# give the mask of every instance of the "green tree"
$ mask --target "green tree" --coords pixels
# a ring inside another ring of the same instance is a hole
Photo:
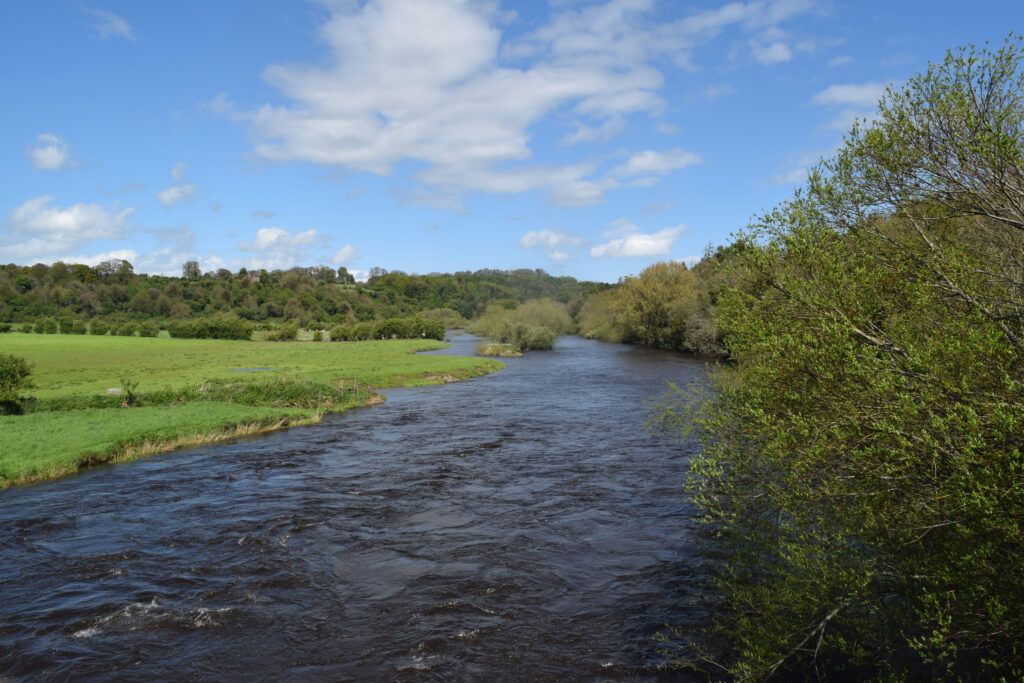
[[[961,49],[884,96],[874,123],[855,125],[840,151],[812,173],[806,189],[756,222],[744,236],[733,272],[737,284],[721,300],[718,318],[732,363],[715,373],[713,395],[698,414],[706,449],[693,463],[691,486],[728,562],[719,585],[725,611],[718,630],[732,645],[721,661],[737,677],[763,679],[780,672],[815,671],[853,677],[1021,679],[1024,671],[1024,427],[1024,318],[1024,211],[1024,77],[1020,40],[1009,40],[1000,50]]]

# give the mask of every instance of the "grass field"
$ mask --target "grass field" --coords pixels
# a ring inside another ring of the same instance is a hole
[[[147,392],[190,390],[212,380],[252,383],[273,388],[279,399],[283,385],[315,383],[330,390],[340,383],[381,388],[441,383],[482,375],[503,367],[492,359],[414,354],[418,351],[445,348],[445,344],[430,340],[403,340],[335,343],[263,342],[154,338],[0,334],[0,352],[25,357],[33,363],[33,388],[25,392],[41,399],[102,396],[108,389],[120,387],[122,375],[136,382],[145,407],[63,410],[0,417],[0,488],[67,475],[94,463],[122,461],[158,452],[296,424],[317,422],[324,409],[267,406],[274,397],[252,399],[260,388],[228,394],[247,397],[244,402],[196,401],[166,405],[145,405]],[[365,392],[341,395],[328,410],[338,410],[364,404],[373,394]]]
[[[0,352],[25,357],[35,364],[32,376],[36,386],[31,393],[41,398],[73,394],[102,393],[105,389],[119,386],[119,376],[127,374],[138,382],[140,392],[197,385],[211,379],[269,378],[276,376],[323,380],[352,379],[374,387],[385,387],[437,383],[447,376],[461,379],[496,370],[503,365],[487,359],[432,355],[414,355],[415,351],[446,348],[444,343],[431,340],[392,340],[386,341],[303,343],[299,342],[251,342],[245,341],[62,335],[0,334]]]

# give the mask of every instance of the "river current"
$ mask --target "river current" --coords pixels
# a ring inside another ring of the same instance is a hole
[[[386,404],[327,417],[321,424],[89,470],[64,480],[0,492],[0,679],[378,680],[677,679],[681,674],[667,670],[655,635],[671,624],[685,631],[707,618],[692,602],[706,574],[681,486],[687,460],[698,446],[653,433],[644,426],[667,383],[703,382],[704,362],[683,355],[562,337],[555,351],[529,353],[493,375],[450,385],[388,391]],[[477,338],[461,335],[445,353],[472,354]]]

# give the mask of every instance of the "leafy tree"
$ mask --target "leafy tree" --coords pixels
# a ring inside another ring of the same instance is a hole
[[[186,280],[192,281],[199,280],[201,276],[201,271],[197,261],[192,260],[184,263],[182,267],[182,277]]]
[[[762,679],[787,671],[854,677],[1020,679],[1024,671],[1024,437],[1024,320],[1021,307],[1024,296],[1024,174],[1024,72],[1019,38],[994,51],[964,48],[884,96],[875,122],[855,126],[839,152],[812,173],[806,189],[750,226],[731,270],[736,284],[719,301],[718,318],[732,363],[715,373],[713,394],[697,415],[707,448],[693,463],[691,486],[728,562],[719,585],[725,615],[717,627],[732,646],[718,657],[736,677]]]

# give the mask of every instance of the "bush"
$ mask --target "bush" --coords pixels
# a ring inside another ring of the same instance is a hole
[[[75,320],[72,324],[70,330],[72,334],[80,335],[84,335],[87,331],[87,327],[84,321],[79,320]]]
[[[160,331],[159,325],[151,321],[146,321],[138,324],[138,333],[140,337],[157,337]]]
[[[9,323],[0,323],[0,333],[8,333],[12,331],[12,325]]]
[[[57,333],[58,327],[57,322],[51,318],[46,318],[36,322],[35,327],[36,333],[53,334]]]
[[[20,392],[31,386],[30,375],[32,366],[26,359],[8,354],[0,354],[0,413],[16,414],[21,412],[20,403]]]
[[[314,332],[313,339],[314,342],[322,342],[324,339],[323,330],[317,330]]]
[[[89,332],[92,335],[96,335],[100,336],[105,335],[110,331],[110,325],[102,320],[94,320],[90,323]]]
[[[168,327],[168,331],[171,337],[180,338],[221,339],[229,339],[246,340],[250,339],[254,330],[253,324],[240,318],[232,316],[215,317],[173,321]]]
[[[136,325],[132,323],[125,323],[118,327],[117,332],[117,336],[134,336],[136,332]]]
[[[357,341],[373,339],[418,339],[427,338],[439,340],[444,340],[445,325],[441,320],[418,317],[410,318],[393,318],[374,322],[335,326],[330,332],[331,341]]]
[[[73,329],[74,321],[70,318],[61,318],[58,320],[59,332],[62,334],[73,334]]]
[[[281,326],[276,330],[269,333],[265,338],[266,341],[296,341],[299,333],[299,326],[297,321],[291,321]]]

